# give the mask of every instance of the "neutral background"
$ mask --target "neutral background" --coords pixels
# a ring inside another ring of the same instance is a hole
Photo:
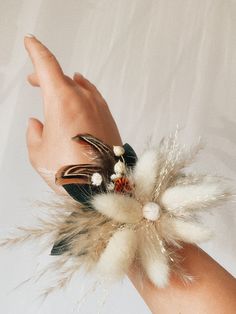
[[[42,119],[41,92],[28,86],[25,76],[33,70],[23,46],[23,37],[25,33],[33,33],[55,53],[67,74],[71,75],[78,70],[95,84],[108,102],[119,127],[124,142],[131,143],[139,154],[149,135],[154,135],[155,141],[175,130],[177,124],[183,129],[181,139],[190,144],[200,136],[205,138],[207,146],[196,164],[196,168],[224,175],[234,180],[236,172],[236,2],[231,0],[86,0],[0,0],[0,80],[1,84],[0,131],[0,220],[1,234],[5,234],[14,225],[30,225],[35,219],[38,209],[31,204],[36,199],[49,199],[50,192],[45,183],[35,174],[28,161],[25,140],[25,133],[28,117],[33,116]],[[98,293],[93,293],[88,278],[78,277],[67,290],[55,294],[41,304],[37,298],[38,292],[36,284],[27,284],[15,290],[16,286],[34,273],[38,263],[46,261],[48,252],[35,256],[37,249],[33,244],[9,250],[0,249],[0,312],[6,314],[23,314],[75,313],[88,314],[101,312],[106,313],[142,314],[150,313],[128,280],[109,290],[109,295],[104,306],[100,306],[108,291],[100,288]],[[235,203],[220,209],[216,209],[213,215],[207,215],[206,221],[216,232],[214,239],[202,247],[236,277],[236,217]],[[79,310],[76,303],[84,294],[83,290],[90,291],[83,307]],[[44,279],[42,286],[47,283]]]

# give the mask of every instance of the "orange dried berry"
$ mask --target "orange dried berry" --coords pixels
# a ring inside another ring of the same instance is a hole
[[[115,185],[114,190],[115,192],[124,193],[131,193],[132,191],[132,187],[128,179],[129,178],[124,177],[120,177],[120,178],[115,179],[114,183]]]

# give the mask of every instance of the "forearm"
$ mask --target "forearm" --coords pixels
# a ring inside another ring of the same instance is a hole
[[[128,275],[130,279],[150,309],[153,314],[173,314],[177,313],[186,314],[192,313],[197,314],[224,314],[222,313],[233,314],[236,310],[236,279],[207,254],[202,250],[196,246],[186,244],[180,253],[184,258],[182,264],[185,269],[197,279],[192,283],[186,285],[172,273],[170,283],[168,287],[164,289],[159,289],[153,286],[145,277],[140,280],[140,273],[139,266],[133,266]]]

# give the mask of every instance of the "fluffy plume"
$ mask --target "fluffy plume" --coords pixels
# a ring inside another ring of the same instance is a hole
[[[110,240],[106,248],[102,254],[97,264],[97,269],[101,275],[105,276],[109,280],[117,279],[126,274],[131,264],[134,259],[137,247],[137,241],[135,232],[131,229],[121,229],[114,234]]]
[[[196,222],[186,221],[175,219],[172,221],[172,225],[173,229],[172,232],[176,238],[184,242],[189,243],[199,244],[200,243],[209,240],[212,236],[212,231],[211,231],[207,228],[203,227],[203,226]]]
[[[94,208],[102,214],[118,222],[123,223],[137,223],[142,217],[142,208],[140,203],[136,200],[127,196],[120,194],[108,193],[106,194],[102,194],[95,196],[91,202]]]
[[[161,202],[164,207],[175,214],[182,213],[185,211],[204,209],[205,207],[209,207],[213,205],[217,205],[220,201],[224,200],[230,196],[229,189],[226,184],[220,181],[218,177],[206,176],[194,184],[182,185],[177,185],[173,187],[168,188],[161,196]]]
[[[160,239],[157,234],[156,229],[154,229],[152,223],[146,224],[147,232],[143,233],[144,232],[139,233],[139,253],[141,264],[152,283],[158,287],[163,288],[167,286],[169,278],[170,268],[169,270],[168,259],[165,253],[165,249]]]
[[[136,182],[135,193],[141,199],[145,201],[145,200],[149,200],[153,191],[153,188],[156,182],[158,173],[158,167],[159,163],[157,151],[155,149],[152,149],[145,151],[141,157],[140,157],[138,162],[134,168],[133,173],[133,180]]]

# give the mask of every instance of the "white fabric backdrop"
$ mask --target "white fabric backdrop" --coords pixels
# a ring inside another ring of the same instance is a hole
[[[119,127],[124,142],[131,143],[139,154],[148,136],[152,134],[157,141],[174,130],[177,124],[183,128],[182,137],[189,144],[201,134],[209,144],[196,166],[206,171],[216,172],[234,179],[236,173],[236,2],[232,0],[90,0],[37,0],[0,0],[0,64],[1,92],[0,123],[0,165],[1,169],[0,192],[0,220],[1,234],[13,226],[33,223],[37,210],[29,203],[36,199],[47,199],[50,193],[47,187],[28,164],[25,141],[25,132],[28,116],[42,117],[41,99],[39,90],[30,88],[24,77],[33,70],[23,46],[23,37],[26,32],[34,33],[55,53],[67,74],[71,75],[75,71],[79,71],[95,84],[108,102]],[[57,293],[40,305],[37,299],[37,291],[33,284],[11,291],[14,287],[32,274],[35,270],[37,260],[34,256],[34,246],[27,245],[13,250],[0,250],[0,312],[5,314],[58,313],[76,313],[75,302],[82,296],[81,287],[89,281],[81,276],[66,292]],[[215,211],[214,215],[208,215],[206,221],[216,232],[215,239],[202,247],[235,276],[236,272],[236,227],[235,204]],[[129,282],[125,282],[111,290],[106,306],[102,308],[103,313],[150,313]],[[79,313],[86,314],[97,313],[99,300],[105,294],[100,292],[100,296],[93,295]]]

